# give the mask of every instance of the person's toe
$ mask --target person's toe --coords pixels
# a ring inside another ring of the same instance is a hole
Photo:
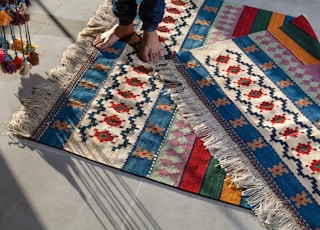
[[[142,57],[141,57],[143,61],[148,62],[149,62],[149,51],[146,49],[144,49],[142,53]]]
[[[101,35],[99,35],[99,37],[98,35],[94,41],[93,42],[94,47],[95,46],[99,44],[101,41]]]
[[[150,61],[156,61],[157,57],[157,55],[154,51],[151,55]]]

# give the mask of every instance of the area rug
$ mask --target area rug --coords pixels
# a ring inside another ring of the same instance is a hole
[[[21,110],[15,114],[8,127],[13,134],[78,155],[87,159],[184,190],[243,207],[261,211],[260,216],[264,225],[274,226],[278,222],[273,220],[274,212],[268,215],[268,221],[263,218],[270,209],[256,203],[249,189],[240,188],[234,176],[226,173],[223,162],[218,162],[213,149],[208,149],[204,144],[205,140],[198,136],[191,124],[189,115],[181,111],[168,92],[173,89],[180,89],[182,81],[161,78],[170,61],[166,60],[148,64],[141,62],[137,56],[141,43],[140,21],[138,17],[135,23],[137,31],[129,41],[119,41],[104,52],[100,52],[92,47],[92,41],[100,33],[111,27],[117,22],[112,15],[109,1],[106,1],[89,23],[86,29],[79,34],[78,41],[68,48],[62,61],[62,66],[50,72],[51,84],[46,84],[36,87],[31,98],[25,101]],[[274,29],[289,22],[293,18],[285,15],[219,0],[193,1],[167,0],[165,17],[158,30],[160,42],[162,42],[165,56],[169,57],[180,51],[185,51],[256,32]],[[262,199],[258,198],[257,203],[263,203]],[[280,220],[281,224],[288,215]]]
[[[163,74],[165,79],[181,82],[182,87],[172,90],[172,96],[188,119],[198,136],[202,138],[205,145],[231,176],[231,180],[243,189],[256,215],[271,228],[296,229],[319,229],[320,225],[320,157],[320,44],[305,17],[301,16],[279,28],[255,33],[249,35],[187,51],[179,52],[175,58],[175,65],[180,71],[173,73],[174,68],[170,69],[170,74]]]

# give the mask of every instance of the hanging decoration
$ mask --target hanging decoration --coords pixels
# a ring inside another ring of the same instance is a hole
[[[26,11],[28,6],[31,6],[30,1],[26,0],[0,0],[0,63],[1,71],[8,74],[12,74],[18,72],[23,76],[25,76],[30,72],[31,67],[39,64],[39,56],[36,51],[37,47],[32,44],[31,39],[28,23],[30,19],[30,15]]]

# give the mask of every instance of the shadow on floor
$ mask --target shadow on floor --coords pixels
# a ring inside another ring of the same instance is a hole
[[[23,191],[22,191],[10,169],[0,153],[0,175],[2,175],[0,182],[0,195],[0,229],[10,230],[25,229],[29,229],[40,230],[44,229],[44,228],[33,209]]]
[[[90,211],[95,217],[96,222],[94,226],[99,226],[99,229],[154,229],[156,230],[161,229],[155,219],[150,214],[141,201],[137,197],[136,187],[133,188],[128,185],[126,178],[131,178],[138,179],[131,175],[121,176],[117,169],[107,168],[104,166],[69,153],[61,151],[27,140],[20,140],[14,144],[22,148],[27,148],[34,152],[38,153],[42,158],[56,170],[65,177],[72,186],[79,194],[86,205],[86,212]],[[133,204],[139,209],[139,213],[131,213]],[[37,230],[42,228],[33,228]]]
[[[50,18],[60,29],[65,35],[65,36],[69,38],[74,42],[76,41],[76,39],[70,31],[69,32],[63,24],[54,16],[54,12],[53,14],[40,0],[34,0],[32,1],[39,5],[42,9]]]

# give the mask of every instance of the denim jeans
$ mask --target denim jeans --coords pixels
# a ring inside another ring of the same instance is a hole
[[[158,25],[162,20],[164,12],[165,6],[164,0],[142,0],[139,9],[138,13],[143,23],[142,30],[145,30],[149,32],[156,30],[158,27]],[[136,0],[113,0],[113,11],[115,15],[119,20],[119,25],[128,25],[132,23],[136,16],[137,12],[137,4]]]

